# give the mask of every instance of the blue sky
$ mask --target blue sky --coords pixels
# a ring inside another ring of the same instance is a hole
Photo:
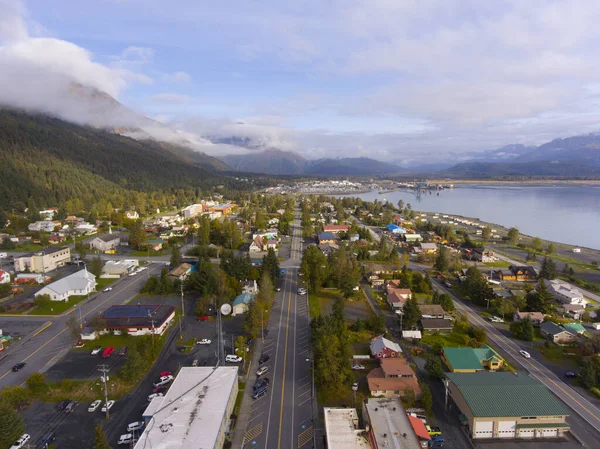
[[[255,148],[277,148],[293,150],[310,157],[369,156],[403,162],[461,157],[464,152],[492,149],[510,143],[539,144],[556,137],[598,130],[598,57],[600,3],[593,0],[545,1],[355,0],[284,2],[273,0],[254,1],[202,2],[195,0],[0,0],[0,70],[10,65],[13,78],[0,78],[5,85],[21,82],[17,69],[41,76],[44,71],[101,89],[142,114],[199,136],[244,136],[256,142]],[[216,154],[244,149],[217,146],[203,149]],[[0,100],[11,102],[16,93],[0,91]]]

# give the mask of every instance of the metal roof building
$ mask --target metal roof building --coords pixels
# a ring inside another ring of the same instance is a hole
[[[328,448],[351,449],[370,449],[371,447],[366,437],[366,433],[365,429],[360,429],[358,424],[359,422],[356,409],[352,408],[332,408],[324,407],[324,412],[325,428]]]

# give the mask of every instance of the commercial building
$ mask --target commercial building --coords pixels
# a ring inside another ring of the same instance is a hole
[[[560,303],[565,304],[579,305],[586,307],[588,303],[579,289],[568,283],[558,279],[554,279],[552,280],[545,280],[546,285]]]
[[[175,316],[175,307],[166,305],[114,305],[103,312],[102,319],[106,324],[105,330],[118,334],[125,332],[129,335],[134,336],[149,335],[153,334],[162,336]]]
[[[208,212],[219,212],[223,215],[227,215],[231,213],[232,209],[236,206],[235,204],[225,203],[224,204],[220,204],[212,206],[208,208]]]
[[[474,439],[535,438],[545,438],[562,437],[569,428],[566,418],[569,412],[565,405],[548,390],[543,384],[524,373],[496,372],[482,372],[478,373],[447,373],[447,387],[449,396],[460,411],[460,419],[467,427],[469,435]]]
[[[101,277],[106,278],[117,278],[128,274],[134,270],[139,266],[139,260],[132,259],[128,260],[107,261],[102,269],[102,273]]]
[[[120,236],[113,234],[105,234],[95,237],[90,243],[90,248],[95,249],[101,251],[108,251],[115,250],[120,244]]]
[[[32,273],[47,273],[65,265],[65,264],[71,260],[70,248],[66,247],[64,248],[50,248],[39,251],[38,252],[25,255],[19,257],[15,257],[14,262],[15,271],[20,272],[29,270]]]
[[[323,227],[323,231],[326,232],[330,232],[334,234],[337,234],[341,232],[348,232],[349,230],[349,226],[347,225],[324,225]]]
[[[186,219],[192,218],[205,212],[205,205],[203,204],[193,204],[191,205],[186,207],[181,210],[181,212],[182,216]]]
[[[134,449],[158,448],[163,449],[222,449],[226,435],[230,427],[230,417],[233,413],[238,390],[238,367],[182,367],[165,396],[154,398],[143,413],[146,426]]]
[[[422,447],[408,416],[399,399],[379,398],[368,398],[363,404],[363,418],[365,426],[369,425],[368,437],[373,449],[395,448],[408,449],[421,449]]]
[[[393,234],[406,234],[407,230],[405,228],[398,226],[394,224],[387,224],[386,227],[387,231]]]
[[[324,407],[324,412],[325,426],[327,445],[328,448],[353,449],[370,449],[371,447],[367,438],[367,432],[359,427],[359,422],[357,410],[353,408],[332,408]]]
[[[51,301],[67,301],[69,297],[75,295],[79,296],[86,295],[95,291],[96,289],[96,276],[84,269],[56,281],[44,287],[35,294],[36,297],[42,295],[49,294]]]

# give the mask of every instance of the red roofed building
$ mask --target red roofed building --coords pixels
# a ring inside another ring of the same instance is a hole
[[[324,232],[331,232],[335,234],[342,232],[348,232],[349,230],[349,226],[347,225],[324,225]]]
[[[417,436],[420,440],[431,440],[431,437],[428,432],[422,420],[414,416],[408,415],[409,420],[411,425]]]
[[[380,358],[381,366],[370,371],[367,376],[370,393],[374,396],[395,397],[403,396],[409,389],[413,391],[416,397],[420,396],[421,392],[415,373],[406,360],[402,358]]]
[[[386,285],[386,290],[387,294],[386,298],[388,303],[392,309],[396,312],[401,311],[403,307],[407,300],[412,298],[412,290],[405,288],[399,288],[399,280],[390,280]]]

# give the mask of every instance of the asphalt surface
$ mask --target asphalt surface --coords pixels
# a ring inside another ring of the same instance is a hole
[[[265,339],[263,354],[269,354],[270,360],[265,364],[269,369],[267,376],[270,380],[267,395],[253,401],[244,444],[244,448],[312,448],[314,439],[313,416],[313,386],[311,372],[310,333],[310,321],[308,307],[308,295],[298,295],[298,267],[302,255],[301,230],[297,213],[292,228],[291,258],[281,265],[288,268],[284,276],[282,292],[278,293],[271,314],[268,326],[269,333]],[[247,381],[254,383],[256,375],[252,372]]]
[[[43,325],[45,321],[49,326],[35,335],[25,338],[7,350],[4,358],[0,360],[0,388],[12,385],[21,385],[33,372],[45,372],[71,349],[74,341],[71,331],[67,323],[71,315],[78,319],[89,320],[110,306],[125,303],[137,294],[149,275],[158,274],[165,264],[150,264],[149,269],[142,273],[132,277],[127,276],[112,284],[113,290],[109,292],[98,292],[92,295],[68,313],[58,316],[35,316],[22,315],[14,317],[2,316],[0,320],[17,320],[28,323],[33,322]],[[11,370],[12,366],[20,362],[26,362],[26,367],[14,374]]]

